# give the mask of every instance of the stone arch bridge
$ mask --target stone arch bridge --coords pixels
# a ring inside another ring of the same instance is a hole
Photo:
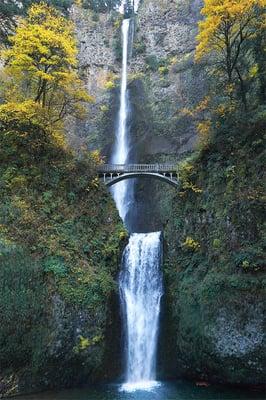
[[[98,176],[103,179],[104,184],[109,187],[123,180],[141,177],[148,177],[158,179],[167,183],[175,187],[179,187],[179,177],[177,165],[169,164],[127,164],[123,165],[119,164],[105,164],[98,167]]]

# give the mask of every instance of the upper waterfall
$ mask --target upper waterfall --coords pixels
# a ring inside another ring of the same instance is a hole
[[[123,50],[122,71],[120,95],[120,106],[115,141],[115,145],[111,161],[114,164],[126,164],[128,160],[128,154],[129,150],[128,146],[127,127],[128,105],[127,82],[127,72],[129,39],[130,23],[130,19],[124,19],[122,25],[122,36]],[[126,216],[127,210],[127,201],[128,189],[127,191],[128,183],[126,182],[121,182],[113,187],[113,196],[119,212],[121,218],[124,222]]]

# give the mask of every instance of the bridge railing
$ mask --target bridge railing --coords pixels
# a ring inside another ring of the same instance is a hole
[[[125,164],[127,165],[121,164],[105,164],[100,166],[99,165],[98,172],[101,173],[116,173],[137,172],[158,172],[167,173],[176,172],[177,170],[177,165],[171,164]]]

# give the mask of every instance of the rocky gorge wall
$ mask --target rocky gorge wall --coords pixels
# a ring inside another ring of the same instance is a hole
[[[172,211],[165,232],[165,255],[164,270],[166,282],[165,319],[163,324],[161,364],[167,366],[170,376],[181,374],[193,379],[200,379],[215,382],[246,385],[263,384],[264,380],[265,340],[263,324],[264,319],[265,277],[263,270],[263,219],[262,202],[258,199],[250,202],[241,196],[245,186],[250,182],[249,190],[260,188],[260,161],[261,149],[253,153],[250,142],[254,139],[254,127],[249,133],[246,127],[246,139],[245,152],[240,148],[231,161],[237,170],[246,169],[246,174],[244,179],[227,175],[223,157],[227,159],[226,149],[217,153],[214,149],[199,160],[189,161],[185,183],[193,183],[194,187],[182,183],[181,190],[172,201]],[[213,161],[215,155],[222,158],[219,162]],[[258,129],[256,135],[262,134],[263,130]],[[222,144],[226,148],[226,138]]]
[[[118,84],[120,77],[120,64],[118,60],[121,55],[121,43],[120,34],[121,16],[118,12],[108,13],[95,13],[89,9],[85,10],[74,5],[71,11],[71,17],[75,25],[76,29],[77,42],[79,51],[78,55],[80,76],[81,76],[89,93],[92,97],[92,102],[87,105],[87,118],[84,120],[70,120],[67,126],[68,136],[71,146],[77,150],[83,146],[88,147],[92,150],[100,150],[102,155],[108,158],[110,154],[110,150],[114,139],[115,116],[119,106],[119,91]]]
[[[154,157],[165,157],[177,159],[181,155],[192,150],[196,139],[196,130],[189,119],[180,114],[180,110],[195,104],[202,98],[206,84],[202,67],[194,62],[195,39],[200,12],[201,4],[200,0],[186,1],[161,1],[157,2],[143,0],[140,5],[135,24],[135,32],[129,71],[129,94],[132,110],[129,126],[132,145],[132,156],[139,160]],[[75,23],[79,48],[80,70],[89,92],[94,98],[94,103],[89,107],[88,121],[82,127],[77,123],[73,130],[72,143],[81,139],[94,148],[98,147],[104,156],[110,156],[110,147],[114,139],[115,113],[117,106],[117,94],[119,87],[121,63],[121,39],[120,35],[121,15],[114,12],[107,14],[97,14],[74,7],[71,15]]]
[[[118,299],[115,282],[119,267],[126,234],[119,222],[112,203],[103,192],[100,201],[106,202],[100,212],[101,216],[93,214],[98,227],[94,228],[93,237],[85,237],[91,223],[86,222],[86,211],[76,217],[74,222],[63,218],[61,230],[68,225],[72,234],[72,247],[68,242],[68,250],[64,250],[63,242],[67,242],[67,233],[53,234],[46,232],[46,238],[55,244],[59,240],[61,244],[59,249],[49,249],[47,255],[30,255],[29,249],[24,251],[20,241],[9,243],[10,237],[7,233],[0,238],[1,253],[0,260],[1,296],[0,339],[1,345],[0,398],[56,388],[72,387],[105,379],[115,379],[121,372],[121,348],[120,337],[121,331]],[[76,238],[82,247],[75,249]],[[81,237],[77,236],[77,232],[83,233],[83,243]],[[68,259],[68,251],[72,257]],[[92,204],[86,204],[92,209]],[[101,221],[102,216],[106,222]],[[64,252],[64,256],[58,254]]]
[[[141,232],[163,229],[165,237],[165,253],[164,268],[166,291],[163,308],[159,363],[161,377],[175,377],[183,375],[193,379],[203,379],[230,384],[254,384],[263,382],[263,339],[262,324],[263,294],[262,275],[241,269],[237,263],[238,252],[244,236],[249,243],[258,241],[257,237],[250,238],[247,226],[253,225],[248,216],[255,214],[247,207],[247,219],[236,222],[239,215],[235,209],[232,213],[228,205],[234,203],[235,199],[225,197],[221,202],[221,193],[231,192],[232,182],[221,184],[217,176],[219,169],[226,181],[228,173],[223,164],[201,160],[202,166],[192,164],[192,172],[199,175],[198,184],[206,196],[194,193],[182,198],[171,188],[162,183],[140,180],[135,181],[135,202],[131,212],[132,230]],[[192,121],[181,110],[196,105],[204,96],[208,87],[204,65],[194,63],[195,40],[202,2],[197,0],[184,0],[168,1],[142,0],[136,17],[134,42],[129,70],[129,94],[132,108],[129,124],[132,148],[131,159],[138,162],[180,161],[192,153],[197,145],[196,129]],[[120,64],[119,40],[120,18],[116,13],[99,15],[97,21],[94,14],[75,9],[73,17],[76,22],[80,49],[80,67],[90,93],[95,99],[95,103],[89,106],[88,124],[74,124],[74,135],[70,137],[70,142],[78,147],[82,144],[99,149],[108,160],[114,137],[115,117],[118,107],[118,99]],[[218,159],[224,148],[208,154],[211,160]],[[250,181],[254,181],[256,172],[251,169]]]
[[[182,110],[198,103],[204,95],[207,86],[203,66],[194,62],[195,38],[197,31],[197,23],[200,17],[201,1],[144,1],[140,2],[139,10],[134,23],[134,37],[128,74],[128,88],[131,110],[128,124],[131,147],[130,158],[132,162],[152,162],[169,161],[174,163],[193,150],[197,139],[195,127],[189,118],[183,115]],[[93,12],[74,7],[72,13],[72,18],[75,22],[79,48],[80,70],[89,92],[94,97],[94,102],[88,106],[88,122],[73,122],[69,131],[70,144],[77,148],[86,144],[92,149],[99,149],[105,160],[109,159],[114,139],[118,107],[121,60],[121,15],[115,12],[95,15]],[[172,190],[155,181],[138,180],[133,183],[135,187],[135,204],[128,216],[132,230],[137,232],[162,229],[168,220],[168,199],[173,195]],[[165,189],[169,195],[160,196]]]

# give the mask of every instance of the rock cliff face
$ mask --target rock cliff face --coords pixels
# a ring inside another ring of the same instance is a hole
[[[206,272],[200,263],[194,268],[199,270],[177,272],[175,277],[177,285],[175,289],[170,289],[172,296],[168,301],[168,307],[171,303],[171,311],[167,323],[169,328],[165,332],[166,337],[162,364],[168,367],[168,373],[172,376],[180,374],[192,379],[201,379],[213,382],[249,385],[263,383],[264,346],[263,319],[263,288],[260,278],[238,276],[229,272],[225,273]],[[167,339],[170,330],[172,335],[169,346]],[[173,261],[171,268],[177,265]],[[164,357],[168,350],[168,358]]]
[[[123,245],[119,248],[119,241],[112,227],[118,217],[111,201],[108,208],[102,208],[101,212],[108,225],[99,225],[99,237],[94,231],[94,241],[99,248],[93,252],[100,254],[101,259],[106,258],[106,264],[99,267],[98,272],[91,276],[88,266],[84,266],[84,271],[80,267],[77,275],[57,276],[53,273],[44,274],[43,260],[37,260],[22,251],[15,252],[13,248],[9,248],[0,241],[1,251],[1,269],[0,278],[6,288],[1,288],[1,307],[5,309],[0,318],[1,365],[0,374],[0,398],[56,388],[72,387],[105,379],[115,379],[121,372],[121,346],[120,342],[121,332],[118,298],[116,290],[115,280],[119,268]],[[113,245],[104,249],[105,235],[114,239]],[[105,275],[101,277],[102,289],[96,279],[101,273]],[[114,287],[107,293],[109,282]],[[107,205],[109,201],[107,196],[104,201]],[[79,230],[82,223],[82,216],[79,223]],[[92,246],[92,239],[86,246]],[[103,232],[106,226],[108,233]]]
[[[179,110],[197,103],[203,96],[206,84],[203,78],[203,68],[194,62],[195,39],[197,31],[197,23],[200,17],[201,0],[181,1],[160,1],[142,0],[135,22],[135,31],[129,73],[129,88],[132,111],[130,125],[132,144],[132,158],[136,159],[152,157],[168,156],[176,158],[184,153],[192,150],[196,139],[195,129],[187,119],[180,114]],[[77,123],[72,127],[70,136],[72,144],[84,143],[94,148],[99,148],[105,156],[109,155],[114,136],[115,121],[114,116],[118,107],[118,90],[121,66],[121,46],[120,29],[121,17],[118,13],[96,15],[91,12],[74,7],[72,11],[72,18],[75,22],[79,49],[80,70],[89,92],[94,97],[94,102],[88,109],[88,118],[86,123]]]
[[[241,193],[255,191],[259,192],[261,183],[260,175],[262,148],[252,149],[252,142],[263,134],[265,128],[257,126],[235,126],[234,119],[227,127],[228,133],[223,135],[222,143],[214,141],[210,148],[186,160],[181,168],[181,185],[173,200],[165,233],[165,242],[166,246],[164,267],[166,280],[165,317],[167,321],[163,325],[165,330],[162,339],[164,352],[163,357],[168,353],[168,357],[164,358],[163,365],[169,366],[169,374],[181,373],[191,378],[236,384],[256,384],[263,383],[264,364],[265,356],[263,328],[263,303],[265,295],[265,283],[263,271],[263,211],[260,197],[250,201]],[[228,155],[233,137],[235,153]],[[233,176],[227,173],[233,164],[236,172]],[[218,130],[214,138],[221,138],[222,132]],[[243,132],[242,137],[237,136],[239,131]]]
[[[103,155],[109,155],[110,149],[114,136],[114,128],[115,122],[114,115],[116,115],[118,104],[118,93],[116,89],[116,83],[119,79],[120,67],[117,57],[119,57],[120,51],[120,14],[115,13],[111,14],[96,14],[89,10],[85,10],[74,6],[71,12],[71,17],[75,25],[79,51],[78,56],[80,74],[92,98],[92,103],[88,105],[87,110],[88,115],[86,119],[81,121],[69,121],[68,130],[69,141],[73,147],[77,149],[82,145],[87,146],[91,149],[100,149]]]
[[[204,67],[194,62],[195,39],[197,32],[197,23],[200,17],[201,1],[156,1],[145,0],[141,2],[135,25],[135,35],[130,66],[129,85],[130,96],[132,107],[132,118],[130,122],[132,146],[132,158],[140,162],[152,162],[169,161],[174,163],[193,150],[197,140],[195,128],[189,119],[183,116],[181,110],[186,107],[190,107],[198,103],[204,95],[206,87],[206,81],[204,77]],[[169,209],[173,191],[162,183],[141,180],[135,183],[135,210],[132,210],[131,220],[135,222],[133,230],[139,231],[163,229],[169,217]]]
[[[136,122],[133,126],[132,133],[140,139],[140,146],[144,149],[142,154],[143,159],[149,154],[157,157],[164,156],[177,158],[184,153],[192,150],[196,139],[195,130],[190,121],[180,115],[180,109],[196,104],[203,95],[205,85],[202,68],[194,63],[195,38],[197,31],[197,25],[200,15],[201,2],[193,0],[188,2],[180,1],[156,1],[145,0],[141,3],[136,23],[136,32],[133,50],[133,55],[130,67],[133,74],[133,82],[130,86],[134,86],[134,74],[136,74],[135,80],[136,86],[134,99],[138,97],[142,100],[139,109],[136,105]],[[145,129],[141,129],[141,124],[137,122],[141,113],[146,123]],[[145,114],[141,109],[145,103]]]
[[[157,182],[140,180],[135,182],[135,205],[131,212],[132,230],[139,231],[165,229],[165,264],[166,292],[162,322],[160,368],[162,376],[175,377],[182,375],[197,379],[201,378],[230,383],[259,383],[263,381],[262,358],[262,288],[259,277],[244,276],[233,268],[223,268],[217,261],[217,254],[210,262],[207,253],[212,246],[208,236],[211,229],[215,230],[218,224],[212,214],[206,217],[202,203],[190,199],[180,215],[177,196],[173,189]],[[195,128],[192,122],[182,114],[181,109],[197,104],[205,95],[208,84],[203,66],[194,62],[195,40],[202,2],[198,0],[142,0],[135,22],[135,34],[129,71],[129,93],[132,110],[129,125],[132,145],[131,160],[141,162],[178,161],[193,151],[197,140]],[[90,107],[87,124],[75,123],[69,140],[78,147],[81,143],[93,148],[99,148],[108,159],[114,138],[115,117],[118,107],[118,93],[120,68],[119,27],[120,16],[116,14],[98,16],[97,22],[93,14],[74,9],[73,18],[76,23],[80,49],[80,68],[90,93],[96,100]],[[184,255],[180,246],[180,239],[187,233],[196,234],[206,243],[202,258],[189,253]],[[208,205],[217,215],[221,212],[220,195],[216,194],[214,204]],[[224,236],[233,238],[235,232],[231,231]],[[221,249],[219,258],[223,259],[224,253]],[[201,218],[206,221],[202,225]]]
[[[204,96],[206,81],[203,77],[203,68],[194,62],[195,38],[197,31],[197,23],[200,17],[201,0],[181,1],[160,1],[142,0],[134,24],[134,37],[129,68],[129,94],[131,109],[129,124],[131,147],[130,158],[132,162],[151,162],[170,161],[175,162],[193,149],[197,139],[195,129],[191,121],[180,112],[184,108],[196,104]],[[72,18],[75,22],[79,46],[80,70],[89,92],[95,100],[88,108],[88,118],[86,122],[75,121],[70,124],[69,135],[71,144],[78,149],[80,145],[86,145],[93,149],[99,149],[105,158],[109,159],[114,138],[117,112],[119,105],[119,89],[121,65],[121,39],[120,34],[121,16],[117,13],[96,15],[75,7],[72,12]],[[165,197],[161,196],[163,185],[153,181],[148,182],[135,180],[135,207],[128,215],[132,231],[142,231],[162,229],[168,219],[165,204]]]

